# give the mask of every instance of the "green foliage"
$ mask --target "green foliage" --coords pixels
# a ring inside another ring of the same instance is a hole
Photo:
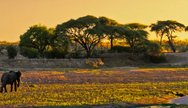
[[[59,25],[57,25],[55,33],[60,38],[62,37],[63,39],[66,35],[67,40],[68,38],[69,40],[77,43],[81,45],[85,51],[87,55],[87,57],[91,57],[93,51],[97,45],[100,41],[102,37],[102,36],[99,24],[98,18],[97,18],[93,16],[83,16],[85,17],[81,17],[75,20],[73,20],[73,19]]]
[[[173,52],[176,52],[176,49],[174,45],[174,39],[178,36],[174,36],[173,33],[178,32],[176,31],[180,32],[186,29],[185,27],[186,26],[176,21],[170,20],[166,20],[168,21],[159,21],[155,24],[151,24],[150,27],[151,27],[151,31],[157,32],[156,33],[158,37],[159,35],[160,39],[160,45],[162,44],[162,40],[165,35],[168,39],[168,43],[170,47]]]
[[[188,31],[188,26],[186,26],[185,29],[185,31]]]
[[[7,49],[8,57],[10,59],[14,59],[17,55],[18,52],[16,47],[14,46],[9,46],[5,49]]]
[[[188,40],[186,39],[184,40],[174,40],[174,43],[176,48],[176,52],[187,52],[188,50]],[[169,45],[168,41],[166,41],[164,40],[162,45],[160,46],[162,51],[165,52],[171,52],[171,49]]]
[[[65,37],[67,36],[57,36],[56,32],[54,36],[52,37],[54,38],[51,38],[50,48],[49,49],[45,51],[45,57],[48,58],[63,58],[69,53],[69,49],[70,41]]]
[[[144,46],[141,44],[145,44],[143,43],[149,41],[147,40],[148,32],[144,30],[147,26],[141,24],[135,23],[131,23],[133,24],[128,24],[124,25],[125,31],[125,33],[124,33],[126,41],[130,47],[133,53],[136,51],[137,52],[141,52],[139,51],[140,47]]]
[[[161,54],[161,48],[159,44],[155,42],[151,41],[146,41],[145,44],[146,49],[145,47],[146,50],[145,54],[146,53],[150,55],[157,55]]]
[[[154,63],[163,63],[167,62],[166,56],[163,54],[153,55],[149,54],[145,54],[145,61],[148,61]]]
[[[107,52],[107,50],[101,49],[95,49],[93,52],[93,53],[92,57],[96,58],[100,58],[102,54],[105,54],[103,53]]]
[[[18,46],[18,42],[10,42],[4,41],[0,41],[0,54],[4,55],[4,54],[3,50],[10,46]]]
[[[29,30],[22,35],[20,37],[20,41],[19,45],[22,49],[24,47],[36,49],[40,55],[38,55],[42,57],[44,56],[44,52],[48,47],[50,44],[50,40],[52,39],[50,39],[53,35],[53,29],[48,29],[47,27],[39,25],[35,25],[31,27],[30,26]]]
[[[138,48],[141,49],[146,49],[142,51],[144,52],[144,60],[149,62],[156,63],[162,63],[167,62],[166,56],[162,53],[161,54],[161,49],[160,45],[155,42],[150,41],[146,41],[144,47],[145,48]]]
[[[33,48],[24,47],[20,47],[20,54],[24,56],[24,57],[33,58],[38,58],[39,57],[39,53],[37,49]]]
[[[119,25],[118,22],[115,21],[115,20],[105,17],[99,17],[99,20],[101,24],[106,25],[110,25],[108,26],[112,25],[110,26],[115,25]]]
[[[54,48],[56,49],[52,49],[50,50],[45,52],[45,57],[48,58],[65,58],[65,57],[68,52],[61,48]]]
[[[130,53],[131,52],[131,48],[127,46],[114,46],[111,51],[114,52],[119,52],[117,53],[125,52],[129,52]]]
[[[147,28],[148,26],[143,24],[137,23],[128,23],[130,24],[125,24],[125,27],[128,27],[132,29],[143,30]]]
[[[188,40],[187,39],[183,40],[177,40],[173,42],[175,43],[177,52],[187,52],[188,50]],[[166,46],[169,50],[169,45],[168,47],[166,42],[165,44],[164,42],[164,46],[166,44]]]
[[[99,17],[99,21],[102,27],[101,28],[102,32],[107,36],[110,41],[110,49],[112,49],[114,45],[113,44],[114,39],[116,39],[121,38],[121,34],[122,36],[124,32],[124,29],[119,23],[112,19],[110,19],[106,17]]]
[[[80,54],[75,51],[69,53],[67,57],[95,57],[99,55],[95,51],[97,46],[101,41],[101,39],[106,38],[110,41],[110,45],[111,51],[122,52],[125,50],[125,52],[129,52],[136,53],[144,52],[151,53],[157,51],[156,46],[152,48],[147,46],[148,38],[148,33],[145,29],[149,26],[143,24],[137,23],[131,23],[123,25],[112,19],[105,17],[100,17],[98,18],[94,16],[88,15],[76,19],[72,19],[68,21],[61,24],[57,25],[55,29],[49,29],[45,26],[35,25],[29,28],[24,34],[20,36],[20,42],[19,44],[20,48],[29,48],[33,51],[30,52],[37,52],[31,56],[33,54],[25,55],[30,53],[24,52],[24,56],[33,57],[61,58],[71,51],[70,44],[75,43],[82,47],[82,48],[78,50],[83,50],[86,52]],[[174,45],[175,41],[174,40],[177,36],[173,33],[183,31],[183,30],[187,31],[188,27],[176,21],[170,20],[160,21],[156,23],[150,25],[151,31],[156,32],[157,36],[160,37],[160,47],[165,48],[171,48],[175,52],[177,47],[177,51],[183,52],[187,51],[187,46],[182,47],[182,45]],[[126,44],[130,45],[130,50],[128,47],[124,49],[119,46],[114,48],[114,41],[118,39],[122,39],[122,38],[126,40]],[[166,43],[163,47],[162,42],[165,35],[168,40],[169,47],[166,47]],[[6,42],[0,42],[0,44],[11,44]],[[2,49],[0,48],[0,54]],[[21,49],[22,51],[25,50],[26,49]],[[18,44],[17,42],[13,44]],[[156,51],[149,51],[154,50]]]
[[[85,58],[85,52],[84,52],[81,50],[77,50],[75,51],[69,52],[69,55],[68,53],[67,58]]]

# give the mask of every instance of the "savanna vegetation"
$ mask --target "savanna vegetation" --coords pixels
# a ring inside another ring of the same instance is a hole
[[[163,105],[161,106],[182,107],[177,105],[168,103],[170,99],[176,98],[180,94],[187,95],[188,91],[187,87],[188,85],[187,80],[188,82],[187,73],[187,68],[154,68],[131,69],[118,68],[110,69],[69,69],[58,71],[30,71],[22,72],[23,74],[22,82],[17,92],[9,92],[11,88],[8,88],[8,93],[0,94],[0,106],[13,107],[82,107],[89,107],[93,108],[108,107],[121,108],[128,107],[135,107],[148,106],[150,105],[155,106]]]
[[[77,19],[72,19],[68,21],[58,25],[54,28],[48,28],[42,25],[35,25],[30,27],[25,33],[20,36],[20,40],[19,44],[20,52],[23,56],[30,58],[65,58],[100,57],[101,54],[107,52],[127,52],[133,55],[138,54],[145,56],[151,56],[159,58],[164,55],[161,53],[164,51],[171,51],[175,52],[183,50],[186,50],[186,48],[179,49],[176,38],[177,37],[175,33],[185,31],[188,29],[185,25],[173,20],[159,21],[150,25],[146,25],[138,23],[121,24],[114,20],[106,17],[98,17],[88,15],[88,16],[81,17]],[[148,39],[149,34],[148,29],[149,28],[151,32],[155,32],[157,37],[159,37],[159,41],[152,41]],[[165,36],[168,40],[163,40]],[[122,42],[118,45],[116,43],[118,42]],[[109,43],[108,45],[104,43]]]
[[[121,24],[114,20],[106,17],[97,17],[89,15],[88,16],[84,16],[77,19],[72,19],[57,25],[55,28],[49,28],[43,25],[34,25],[30,27],[27,31],[20,36],[20,40],[17,45],[20,54],[28,58],[80,58],[101,57],[101,54],[108,52],[123,52],[130,53],[134,59],[134,55],[138,56],[138,54],[144,58],[151,58],[150,62],[157,61],[151,59],[164,59],[163,52],[183,52],[187,51],[187,46],[186,41],[182,41],[176,40],[176,32],[180,32],[187,31],[187,27],[183,24],[173,20],[159,21],[150,25],[146,25],[139,23],[135,23]],[[155,32],[157,37],[159,38],[159,41],[152,41],[148,39],[149,33],[148,28],[151,32]],[[166,60],[159,60],[155,63],[163,62]],[[1,44],[0,53],[4,47]]]
[[[27,71],[23,73],[21,86],[18,88],[18,92],[15,92],[0,94],[0,106],[5,107],[84,107],[92,107],[96,108],[105,107],[136,107],[154,105],[161,105],[175,107],[187,107],[185,106],[180,106],[168,103],[169,100],[178,97],[178,94],[188,95],[187,85],[188,86],[187,68],[133,68],[112,68],[108,69],[104,69],[67,69],[56,71]],[[102,54],[107,53],[128,53],[128,59],[135,61],[140,57],[142,61],[149,63],[157,63],[166,62],[164,52],[186,52],[188,49],[188,44],[187,40],[176,40],[176,33],[179,32],[187,31],[188,27],[176,21],[171,20],[159,21],[150,25],[135,23],[121,24],[114,20],[106,17],[97,17],[88,15],[75,19],[70,20],[57,25],[55,28],[49,28],[43,25],[33,25],[24,33],[20,37],[20,42],[11,44],[13,43],[0,42],[0,53],[5,55],[4,51],[6,50],[9,59],[14,59],[18,53],[28,58],[45,58],[49,59],[72,58],[81,58],[102,57]],[[151,32],[155,32],[159,40],[149,40],[148,38],[149,34],[148,28]]]

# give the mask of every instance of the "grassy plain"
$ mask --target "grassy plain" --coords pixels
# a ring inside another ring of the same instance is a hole
[[[76,69],[57,71],[23,71],[22,82],[21,86],[17,92],[8,93],[4,93],[0,94],[0,107],[39,107],[43,106],[48,107],[91,107],[95,108],[108,107],[134,107],[152,105],[171,105],[167,102],[171,99],[177,97],[176,94],[179,93],[186,95],[188,94],[188,68],[146,68],[142,69],[136,68],[115,68],[111,69]],[[170,106],[175,106],[174,104]]]

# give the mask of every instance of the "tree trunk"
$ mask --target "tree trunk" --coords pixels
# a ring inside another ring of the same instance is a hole
[[[86,57],[89,58],[91,57],[91,50],[87,49],[86,50]]]
[[[160,36],[160,47],[162,44],[162,40],[163,36]]]
[[[111,44],[110,48],[112,51],[113,45],[113,39],[114,41],[113,36],[111,36],[110,39],[110,46]]]
[[[176,50],[172,41],[173,40],[169,40],[168,42],[170,47],[173,52],[176,52]]]

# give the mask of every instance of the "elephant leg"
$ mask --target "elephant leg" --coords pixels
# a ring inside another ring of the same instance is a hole
[[[20,85],[20,79],[18,79],[17,82],[18,82],[17,87],[21,86]]]
[[[7,92],[6,85],[4,86],[5,92]]]
[[[4,86],[1,86],[1,93],[3,93],[3,90]]]
[[[16,92],[17,90],[17,84],[15,80],[14,84],[14,88]]]
[[[11,83],[11,93],[13,89],[13,83]]]

